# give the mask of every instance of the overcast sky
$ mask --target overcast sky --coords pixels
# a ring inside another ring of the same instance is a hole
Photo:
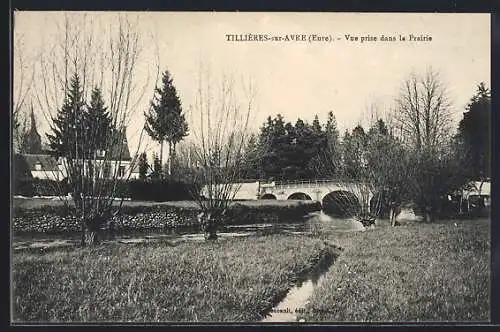
[[[490,14],[432,14],[312,13],[191,13],[145,12],[121,14],[137,20],[140,33],[144,38],[143,49],[138,65],[136,80],[144,85],[151,74],[155,57],[155,44],[159,49],[161,70],[168,69],[171,73],[185,109],[192,103],[196,90],[196,77],[200,60],[209,64],[214,75],[229,73],[237,77],[250,77],[257,88],[255,128],[261,125],[267,116],[280,113],[288,120],[294,122],[299,117],[310,122],[316,113],[325,122],[328,111],[333,110],[341,131],[366,121],[370,104],[378,104],[382,112],[390,108],[402,82],[411,72],[422,73],[430,66],[440,72],[442,81],[446,84],[455,114],[455,121],[459,121],[465,106],[475,91],[477,84],[483,81],[490,87]],[[15,17],[14,33],[23,38],[23,51],[34,59],[42,43],[50,43],[50,38],[57,30],[57,22],[63,18],[63,13],[45,12],[16,12]],[[295,34],[330,36],[334,42],[266,42],[252,41],[244,42],[228,41],[226,34],[249,34],[276,36]],[[127,132],[133,151],[137,143],[137,133],[143,124],[143,110],[147,109],[151,94],[149,92],[138,105],[138,111]],[[378,37],[376,42],[345,41],[345,35]],[[399,34],[407,37],[411,35],[432,37],[432,41],[399,41]],[[97,15],[107,23],[114,21],[116,13],[86,13],[90,16]],[[380,41],[380,35],[397,37],[398,42]],[[37,115],[42,133],[47,127],[44,117]],[[152,91],[153,83],[150,81],[148,90]]]

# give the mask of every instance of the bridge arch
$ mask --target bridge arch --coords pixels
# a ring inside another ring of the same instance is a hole
[[[353,192],[341,189],[330,192],[324,196],[321,202],[323,211],[328,214],[338,217],[349,217],[353,216],[358,213],[361,209],[361,205],[357,196]]]
[[[288,196],[287,200],[312,200],[311,196],[303,192],[296,192]]]
[[[278,198],[273,194],[267,193],[263,195],[259,198],[261,199],[266,200],[275,200]]]

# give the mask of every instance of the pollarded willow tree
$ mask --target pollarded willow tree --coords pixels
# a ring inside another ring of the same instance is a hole
[[[61,172],[67,181],[58,183],[58,191],[66,206],[80,221],[82,233],[82,245],[96,243],[101,229],[119,212],[125,195],[118,192],[120,182],[128,179],[137,161],[135,157],[140,146],[142,131],[136,153],[131,155],[127,142],[126,127],[144,96],[150,78],[145,76],[139,85],[136,81],[136,68],[142,47],[141,36],[131,19],[118,14],[104,14],[56,13],[49,17],[57,22],[58,33],[49,35],[50,43],[42,42],[42,47],[51,44],[51,49],[42,49],[36,63],[35,82],[33,86],[33,97],[37,102],[37,107],[50,125],[51,131],[48,136],[53,150],[60,163],[60,169],[45,172]],[[67,191],[71,194],[71,200],[64,199]]]
[[[459,173],[452,171],[455,184],[444,180],[445,174],[444,168],[453,168],[457,171],[459,167],[451,158],[450,148],[451,144],[451,104],[448,97],[447,90],[438,72],[429,67],[423,75],[412,74],[402,83],[400,94],[396,101],[395,117],[400,128],[402,142],[404,143],[406,152],[413,160],[413,165],[418,165],[420,171],[414,173],[414,177],[409,177],[406,186],[410,186],[409,190],[412,194],[412,199],[427,221],[433,221],[437,216],[440,198],[445,193],[454,190],[460,179]],[[452,176],[450,172],[447,176]]]
[[[238,183],[245,165],[244,155],[248,140],[251,134],[250,128],[253,118],[255,90],[251,83],[238,85],[232,77],[225,76],[218,82],[210,75],[210,71],[201,69],[198,79],[198,86],[195,103],[191,106],[193,143],[192,148],[193,154],[192,158],[196,160],[197,168],[195,175],[195,183],[199,184],[193,194],[201,211],[199,219],[206,240],[217,239],[217,229],[224,221],[224,217],[230,205],[241,186]]]
[[[367,151],[367,161],[366,178],[371,184],[373,193],[375,194],[370,206],[371,215],[375,217],[389,217],[392,226],[397,226],[396,218],[401,210],[401,206],[410,202],[411,198],[411,188],[409,179],[412,179],[418,170],[405,150],[400,140],[392,134],[393,130],[381,119],[377,119],[372,125],[368,132]]]
[[[366,152],[366,142],[367,138],[363,128],[358,125],[351,133],[345,132],[342,143],[342,155],[333,158],[327,155],[330,150],[325,150],[325,157],[321,158],[322,162],[317,168],[317,173],[319,177],[328,179],[330,183],[336,184],[330,188],[331,193],[323,201],[325,211],[333,211],[347,217],[352,217],[361,222],[366,226],[373,223],[374,219],[370,213],[370,201],[373,190],[372,182],[367,181]],[[339,191],[335,188],[344,188]]]
[[[324,203],[331,206],[346,216],[352,217],[362,223],[365,227],[374,224],[378,219],[397,215],[391,211],[399,208],[393,203],[407,201],[408,193],[398,188],[408,188],[404,185],[408,176],[413,173],[414,169],[408,158],[399,139],[391,134],[392,130],[381,118],[373,118],[368,131],[365,131],[361,125],[356,126],[351,132],[346,131],[343,138],[341,157],[331,158],[322,158],[323,162],[317,173],[322,177],[329,179],[330,184],[337,182],[337,186],[332,186],[333,193]],[[391,225],[396,226],[395,218],[391,218]],[[334,189],[338,187],[343,188],[342,190]]]

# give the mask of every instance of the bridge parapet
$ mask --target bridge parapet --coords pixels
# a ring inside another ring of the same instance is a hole
[[[303,188],[326,187],[343,187],[354,186],[358,187],[363,185],[364,183],[351,180],[334,179],[332,180],[322,180],[300,181],[296,181],[282,182],[274,183],[274,186],[267,186],[277,189],[282,189]]]

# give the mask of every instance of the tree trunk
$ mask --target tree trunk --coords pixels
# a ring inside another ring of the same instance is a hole
[[[173,143],[172,148],[171,160],[171,164],[170,171],[171,175],[173,174],[175,177],[175,171],[177,166],[176,159],[176,145],[177,144]]]
[[[160,143],[160,166],[159,173],[160,171],[159,178],[162,179],[163,179],[163,174],[162,170],[163,166],[163,139]]]
[[[391,226],[394,226],[394,208],[391,206],[389,213],[390,222]]]
[[[167,171],[169,176],[171,176],[171,172],[172,156],[172,145],[169,141],[168,145],[169,147],[168,165]]]
[[[217,224],[210,213],[207,213],[203,212],[198,215],[198,220],[201,224],[201,227],[204,234],[205,240],[216,240],[217,238]]]
[[[85,246],[86,242],[85,231],[85,225],[82,219],[81,224],[81,228],[80,226],[81,234],[81,246]]]
[[[432,206],[426,206],[425,209],[424,221],[432,223],[433,222],[435,218],[434,217],[434,212]]]
[[[214,224],[204,228],[204,234],[205,240],[216,240],[218,237],[217,232],[217,228],[215,224]]]

